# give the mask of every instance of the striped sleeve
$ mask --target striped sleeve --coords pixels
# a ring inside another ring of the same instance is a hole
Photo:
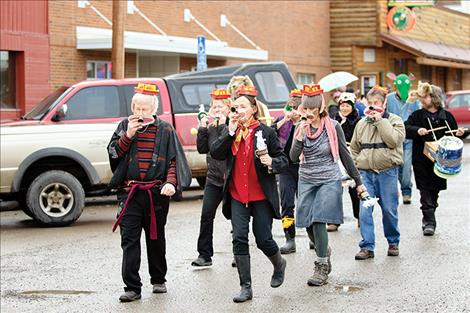
[[[167,178],[166,182],[172,184],[176,189],[177,185],[176,168],[176,161],[174,160],[170,162],[170,165],[167,174]]]
[[[125,132],[120,138],[118,141],[118,146],[117,144],[118,150],[118,154],[120,157],[126,154],[128,151],[131,145],[132,141],[133,140],[129,138]]]

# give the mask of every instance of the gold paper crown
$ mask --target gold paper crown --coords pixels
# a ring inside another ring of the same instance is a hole
[[[302,90],[302,94],[308,96],[313,96],[318,95],[323,93],[323,90],[320,85],[311,83],[312,84],[306,84],[304,85]]]
[[[158,95],[159,91],[156,85],[152,84],[144,83],[138,83],[137,87],[134,88],[134,92],[137,93],[145,94],[150,95]]]
[[[258,93],[257,92],[256,88],[253,86],[246,86],[242,85],[237,92],[239,96],[240,95],[245,95],[252,96],[256,97]]]
[[[299,89],[292,89],[289,94],[289,97],[301,97],[302,95],[302,91]]]
[[[230,93],[225,89],[214,89],[211,94],[210,94],[213,99],[227,99],[231,97]]]

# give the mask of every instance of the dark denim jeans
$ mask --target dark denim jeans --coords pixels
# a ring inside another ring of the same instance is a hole
[[[233,251],[234,255],[249,255],[249,224],[252,215],[253,217],[252,230],[255,237],[257,247],[268,257],[272,256],[279,251],[278,245],[274,240],[272,236],[273,211],[270,206],[267,200],[250,202],[248,208],[247,206],[233,199],[231,201],[231,219],[233,231]]]

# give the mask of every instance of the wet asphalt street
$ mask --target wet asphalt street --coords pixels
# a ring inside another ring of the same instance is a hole
[[[435,237],[422,237],[418,194],[415,189],[412,205],[399,206],[399,223],[401,231],[400,257],[386,257],[387,245],[383,235],[380,210],[375,210],[377,248],[375,259],[355,261],[354,256],[358,249],[360,234],[353,217],[348,196],[344,192],[345,222],[336,233],[330,233],[330,244],[333,249],[332,261],[333,269],[327,285],[322,287],[308,287],[306,281],[313,272],[314,252],[308,249],[308,240],[304,230],[298,230],[297,253],[286,256],[287,270],[285,283],[275,290],[269,286],[272,267],[268,260],[254,245],[254,237],[250,238],[254,300],[241,304],[234,304],[231,297],[239,290],[236,269],[229,267],[232,259],[230,224],[219,211],[216,218],[214,234],[214,266],[198,270],[190,266],[191,260],[197,257],[196,246],[199,224],[202,190],[185,192],[186,201],[171,203],[167,227],[168,293],[157,295],[151,293],[144,243],[141,271],[144,287],[141,301],[125,304],[119,303],[118,298],[122,291],[120,270],[121,254],[119,233],[110,232],[116,213],[115,205],[107,199],[100,199],[89,202],[82,216],[74,225],[64,228],[40,228],[21,211],[1,212],[1,312],[258,312],[470,312],[470,140],[465,140],[463,173],[448,181],[448,190],[440,193],[437,215],[438,228]],[[275,221],[273,228],[278,245],[284,243],[280,221]]]

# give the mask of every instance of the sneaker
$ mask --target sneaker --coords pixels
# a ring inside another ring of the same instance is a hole
[[[389,246],[387,254],[389,256],[399,256],[399,249],[398,245],[389,245]]]
[[[370,258],[374,258],[374,253],[375,252],[364,249],[362,249],[355,255],[355,259],[358,260],[365,260]]]
[[[407,205],[410,204],[411,204],[411,196],[408,195],[404,195],[403,198],[403,204]]]
[[[435,232],[435,228],[432,226],[428,225],[423,227],[423,235],[426,236],[433,236]]]
[[[210,260],[211,259],[207,260],[201,256],[196,259],[197,260],[192,261],[191,265],[197,267],[211,266],[212,265],[212,261]]]
[[[339,226],[340,225],[332,224],[328,224],[327,227],[327,232],[336,232],[338,230]]]
[[[312,277],[308,279],[307,284],[310,286],[321,286],[326,284],[327,283],[328,275],[328,267],[329,267],[327,263],[320,263],[316,261],[315,260],[315,264],[314,273]]]
[[[165,283],[161,283],[163,284],[153,284],[153,293],[167,293],[167,289]]]
[[[123,302],[131,302],[136,300],[141,299],[141,294],[131,290],[124,292],[119,298],[120,301]]]

